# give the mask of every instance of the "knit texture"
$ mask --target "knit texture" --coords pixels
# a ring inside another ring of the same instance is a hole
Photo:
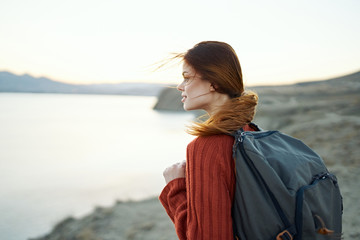
[[[232,149],[234,142],[234,138],[227,135],[213,135],[215,136],[198,137],[188,144],[187,150],[186,173],[186,178],[178,178],[173,180],[167,184],[160,195],[159,199],[173,223],[179,239],[220,239],[224,240],[229,239],[233,239],[233,233],[231,211],[235,187],[235,165],[232,155]],[[250,127],[246,126],[243,130],[252,131]]]
[[[198,240],[205,239],[222,239],[220,240],[234,239],[232,224],[231,211],[235,188],[235,163],[232,154],[232,150],[234,142],[234,138],[228,135],[213,135],[215,136],[198,137],[188,144],[187,150],[186,173],[186,178],[177,178],[168,183],[160,194],[159,199],[173,223],[174,223],[176,232],[180,240],[186,239],[190,240],[194,239]],[[249,126],[245,126],[244,131],[254,131]]]

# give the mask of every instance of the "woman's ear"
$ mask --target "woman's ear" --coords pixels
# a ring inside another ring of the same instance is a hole
[[[211,84],[210,87],[210,91],[212,92],[216,91],[216,86],[213,84]]]

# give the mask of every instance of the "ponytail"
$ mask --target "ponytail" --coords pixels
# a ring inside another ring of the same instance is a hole
[[[256,93],[249,91],[251,92],[243,92],[240,97],[231,98],[224,104],[221,107],[216,113],[212,115],[204,122],[195,122],[190,126],[188,127],[187,132],[192,135],[197,136],[205,136],[221,134],[228,134],[233,132],[248,124],[253,120],[256,110],[256,106],[258,102],[258,97]]]

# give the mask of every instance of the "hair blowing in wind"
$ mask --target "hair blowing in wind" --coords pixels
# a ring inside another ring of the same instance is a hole
[[[196,136],[204,136],[220,134],[227,134],[237,130],[252,121],[254,117],[258,100],[257,94],[253,92],[245,92],[244,89],[242,74],[240,63],[234,50],[230,45],[223,42],[211,41],[205,41],[197,44],[185,53],[178,54],[175,58],[182,58],[185,62],[193,67],[202,79],[209,81],[215,88],[217,92],[226,94],[231,98],[213,114],[211,114],[207,120],[203,122],[194,122],[187,130],[188,133]]]

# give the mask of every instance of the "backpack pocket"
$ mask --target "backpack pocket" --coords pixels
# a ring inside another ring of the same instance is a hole
[[[319,174],[313,177],[313,181],[308,185],[302,187],[297,191],[296,198],[296,206],[295,223],[298,234],[295,239],[341,239],[342,207],[342,199],[336,177],[327,172],[325,173]]]

